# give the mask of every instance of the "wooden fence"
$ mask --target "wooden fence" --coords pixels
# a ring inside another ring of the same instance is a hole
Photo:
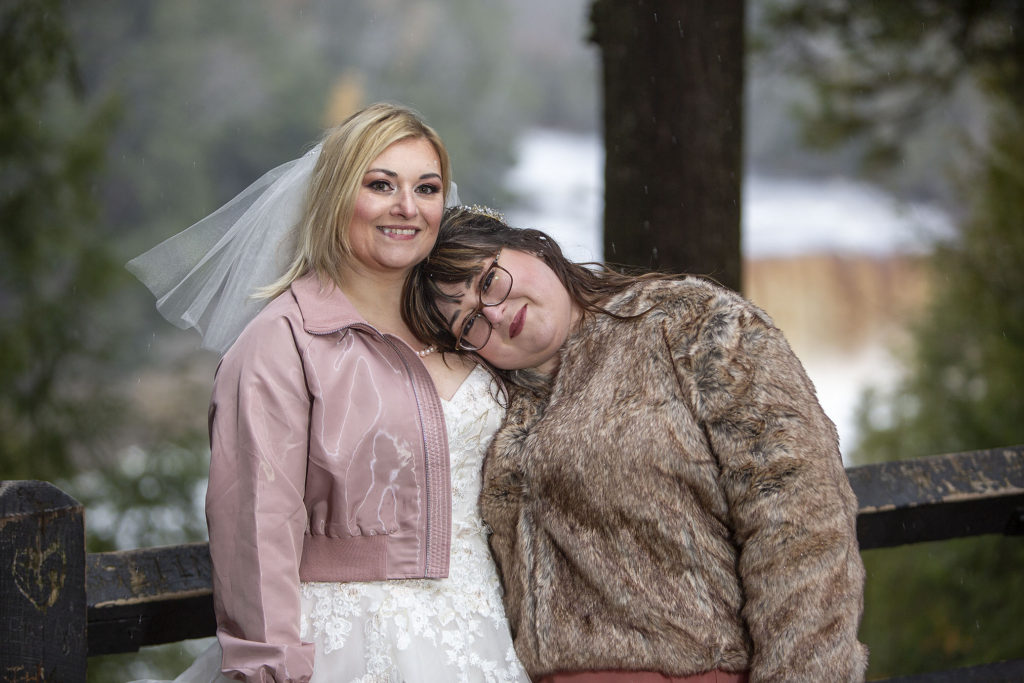
[[[45,481],[4,481],[0,483],[0,613],[0,678],[4,681],[85,681],[88,656],[138,651],[139,647],[214,635],[215,628],[212,608],[210,559],[206,543],[102,553],[85,553],[84,513],[80,503]],[[859,502],[858,535],[862,550],[985,534],[1024,535],[1024,445],[848,468],[848,475]],[[1024,681],[1024,659],[964,669],[889,679],[889,683],[970,683],[974,681]]]

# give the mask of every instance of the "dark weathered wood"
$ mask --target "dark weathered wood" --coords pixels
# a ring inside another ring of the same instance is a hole
[[[947,671],[880,679],[878,683],[1010,683],[1024,681],[1024,661],[1019,659]]]
[[[600,47],[602,62],[605,166],[604,259],[613,263],[706,275],[738,291],[741,285],[740,225],[741,211],[744,48],[744,0],[717,0],[713,2],[680,2],[676,0],[595,0],[591,6],[592,40]]]
[[[0,603],[0,680],[12,682],[47,681],[86,681],[85,547],[83,509],[78,502],[49,483],[34,481],[0,481]]]
[[[1024,509],[1024,445],[848,468],[848,475],[859,501],[858,534],[863,549],[991,533],[1021,533],[1020,517]],[[212,610],[210,559],[206,543],[88,555],[89,655],[134,651],[143,646],[213,635],[216,630]]]
[[[210,554],[206,543],[92,554],[87,556],[88,634],[89,655],[136,651],[139,647],[213,635],[215,626],[212,603]]]
[[[858,533],[861,549],[867,549],[994,533],[1021,533],[1020,517],[1024,507],[1024,445],[1002,448],[929,457],[848,468],[848,475],[859,502]]]

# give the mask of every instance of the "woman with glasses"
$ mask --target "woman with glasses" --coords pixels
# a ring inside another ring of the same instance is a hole
[[[534,681],[568,681],[862,681],[868,653],[857,640],[864,576],[856,538],[856,504],[839,453],[837,435],[798,359],[765,314],[733,292],[696,277],[631,276],[568,262],[552,240],[539,231],[512,229],[494,214],[468,209],[448,210],[431,256],[415,268],[406,287],[405,314],[411,329],[443,350],[474,353],[492,365],[507,393],[508,413],[485,459],[481,509],[505,589],[505,604],[518,654]]]

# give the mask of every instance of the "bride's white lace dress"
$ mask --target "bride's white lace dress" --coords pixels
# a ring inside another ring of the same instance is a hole
[[[301,639],[316,644],[313,683],[412,683],[465,682],[497,683],[529,681],[515,654],[501,600],[499,582],[487,544],[487,533],[478,511],[483,454],[504,413],[491,394],[489,373],[477,366],[449,401],[442,401],[451,455],[453,514],[450,570],[448,579],[422,579],[351,583],[302,583]],[[175,681],[193,683],[228,680],[219,675],[220,647],[215,643]]]

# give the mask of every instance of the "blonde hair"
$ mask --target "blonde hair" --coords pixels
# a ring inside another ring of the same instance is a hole
[[[326,132],[321,141],[321,151],[313,171],[299,224],[296,249],[293,260],[283,276],[259,292],[260,297],[271,298],[287,290],[293,281],[309,272],[315,272],[322,282],[340,285],[346,261],[351,252],[348,231],[360,185],[369,165],[392,144],[407,139],[426,139],[434,148],[439,158],[444,198],[448,196],[450,187],[450,160],[442,139],[414,110],[396,104],[378,103],[367,107]]]

